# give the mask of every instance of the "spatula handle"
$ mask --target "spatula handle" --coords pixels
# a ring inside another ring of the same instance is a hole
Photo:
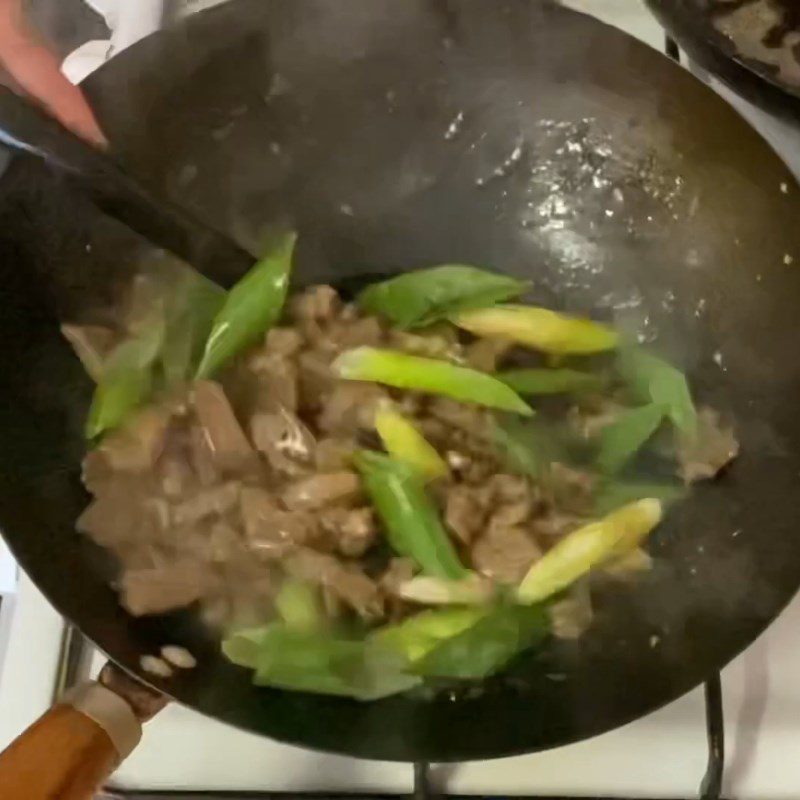
[[[90,800],[97,789],[111,773],[119,762],[119,755],[106,731],[98,723],[70,705],[60,704],[50,710],[0,755],[0,785],[3,797],[9,800]]]
[[[165,199],[157,198],[129,174],[107,153],[89,144],[70,132],[43,110],[6,87],[0,86],[0,142],[15,150],[23,152],[41,160],[64,176],[101,210],[155,244],[173,253],[213,280],[226,287],[238,280],[253,264],[253,257],[231,239]]]
[[[0,796],[5,800],[91,800],[95,792],[136,746],[141,738],[142,722],[164,705],[165,699],[136,684],[113,667],[106,667],[100,679],[106,683],[91,682],[78,687],[44,715],[0,754]],[[125,697],[133,686],[133,695]]]

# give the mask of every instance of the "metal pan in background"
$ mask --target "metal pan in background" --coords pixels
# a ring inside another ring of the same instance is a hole
[[[800,124],[800,81],[788,81],[767,54],[762,58],[747,56],[748,48],[737,41],[737,27],[728,36],[715,24],[714,19],[741,9],[758,17],[764,7],[769,5],[778,15],[785,7],[787,24],[796,24],[796,32],[800,34],[800,15],[791,0],[735,0],[728,2],[709,0],[646,0],[647,4],[668,33],[693,60],[736,92],[757,106],[794,124]],[[797,66],[796,72],[800,76],[800,57],[796,56]],[[765,33],[773,27],[764,23]]]

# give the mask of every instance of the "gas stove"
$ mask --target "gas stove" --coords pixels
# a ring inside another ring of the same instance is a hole
[[[800,726],[800,601],[798,597],[758,641],[709,683],[645,718],[591,740],[537,754],[500,760],[446,765],[414,765],[357,760],[290,747],[228,727],[173,704],[147,726],[142,744],[114,775],[105,795],[109,798],[272,797],[307,794],[329,797],[410,794],[423,798],[434,794],[542,797],[714,798],[719,796],[765,800],[796,798],[800,792],[800,761],[795,757]],[[23,573],[14,591],[14,572],[0,550],[0,623],[0,749],[42,713],[65,686],[97,671],[104,660],[67,627]],[[658,49],[665,50],[664,33],[642,4],[631,0],[565,0],[565,4],[619,27]],[[736,107],[800,176],[800,132],[747,104],[691,64],[685,64]],[[136,26],[111,33],[117,50],[149,31],[157,21],[192,12],[220,0],[190,0],[166,5],[166,16],[153,0],[146,0],[148,20],[126,13],[114,18],[118,24]],[[95,47],[93,52],[100,63],[112,49]],[[116,6],[112,0],[91,0],[91,5]]]

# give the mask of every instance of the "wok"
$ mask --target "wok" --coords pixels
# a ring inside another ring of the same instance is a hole
[[[553,642],[519,659],[503,678],[486,682],[483,693],[428,701],[401,696],[371,704],[253,687],[246,672],[226,662],[190,612],[135,620],[122,609],[109,585],[114,565],[73,527],[88,498],[80,486],[81,430],[91,387],[58,331],[58,322],[105,303],[148,246],[65,191],[59,179],[20,159],[4,180],[0,274],[4,306],[0,322],[0,524],[17,558],[54,605],[117,663],[147,684],[204,714],[286,742],[366,758],[442,761],[491,758],[553,747],[601,733],[649,712],[692,689],[753,641],[788,602],[799,585],[800,453],[798,330],[800,235],[796,181],[762,139],[718,97],[666,58],[616,30],[545,1],[239,0],[199,14],[180,28],[157,34],[121,54],[85,84],[118,158],[157,193],[255,248],[266,227],[288,220],[300,229],[297,280],[351,285],[381,274],[447,261],[482,264],[532,279],[540,302],[577,312],[617,316],[687,368],[699,397],[734,418],[743,453],[722,478],[697,489],[657,530],[650,545],[656,569],[629,586],[596,586],[596,622],[577,643]],[[165,644],[182,644],[199,658],[198,668],[161,681],[142,672],[138,659]]]
[[[646,0],[647,4],[669,33],[694,61],[722,80],[731,88],[758,106],[796,123],[800,120],[800,86],[785,80],[774,66],[757,59],[743,56],[735,41],[717,30],[710,9],[714,4],[721,14],[724,3],[712,4],[709,0]],[[780,5],[796,24],[798,12],[792,0],[777,0]],[[740,0],[740,2],[724,4],[730,9],[757,0]]]

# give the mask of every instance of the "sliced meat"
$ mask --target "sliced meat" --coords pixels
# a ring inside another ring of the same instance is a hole
[[[466,348],[466,359],[469,366],[480,371],[492,373],[498,369],[498,363],[513,347],[513,343],[499,339],[479,339]]]
[[[698,412],[696,437],[683,436],[679,439],[677,454],[680,467],[679,473],[686,483],[690,483],[714,478],[719,472],[738,456],[740,447],[732,427],[722,424],[718,413],[711,408],[702,408]]]
[[[221,386],[213,381],[200,381],[195,384],[193,392],[193,402],[199,424],[204,434],[210,451],[218,468],[225,470],[236,470],[251,464],[256,457]]]
[[[311,418],[321,410],[324,401],[336,385],[338,380],[330,369],[331,357],[316,350],[310,350],[299,354],[298,363],[299,409]]]
[[[82,463],[81,479],[84,485],[89,492],[94,495],[98,495],[103,493],[104,487],[114,480],[116,473],[111,467],[106,457],[98,448],[87,453]]]
[[[344,556],[354,558],[362,556],[376,540],[377,532],[377,526],[372,508],[365,507],[356,509],[334,508],[328,509],[320,513],[319,520],[322,531],[329,536],[336,550]]]
[[[488,524],[488,529],[518,526],[526,522],[532,513],[533,507],[533,503],[531,497],[524,497],[499,506],[492,514]]]
[[[95,498],[79,517],[76,523],[77,530],[87,535],[95,542],[100,545],[113,548],[119,545],[136,541],[139,524],[139,510],[135,503],[128,502],[120,509],[119,500],[126,501],[125,495],[118,495],[108,492],[101,497]]]
[[[250,555],[241,531],[225,520],[217,519],[207,519],[200,522],[179,527],[174,525],[169,537],[172,547],[171,559],[180,558],[197,561],[206,565],[210,570],[224,565],[233,559]]]
[[[466,545],[471,544],[474,538],[483,530],[485,521],[485,512],[480,499],[470,487],[462,485],[455,485],[445,489],[445,506],[444,517],[446,526],[456,539]]]
[[[291,484],[284,488],[281,498],[286,507],[291,510],[312,510],[338,504],[348,504],[358,499],[361,493],[361,486],[359,478],[355,473],[347,471],[342,471],[334,473],[318,474]]]
[[[374,424],[375,412],[379,404],[385,401],[388,396],[384,390],[374,384],[353,382],[342,382],[337,385],[325,402],[317,421],[319,428],[328,434],[350,436],[357,434],[361,430],[371,430]]]
[[[382,590],[388,595],[394,597],[399,596],[400,587],[412,579],[418,570],[414,561],[409,558],[403,557],[397,557],[391,559],[387,568],[378,581]]]
[[[172,499],[176,499],[190,492],[195,488],[197,480],[189,461],[189,454],[187,453],[172,455],[160,458],[156,467],[156,473],[160,488],[164,495]]]
[[[274,589],[276,584],[270,565],[252,557],[252,552],[238,551],[236,555],[228,559],[226,563],[218,565],[218,577],[204,600],[202,612],[204,621],[210,626],[226,630],[259,627],[268,623],[274,617],[273,610]]]
[[[310,543],[316,537],[316,522],[312,514],[282,509],[275,498],[266,490],[253,487],[244,487],[241,493],[241,515],[246,536],[250,546],[260,555],[269,558],[279,558],[299,546]]]
[[[246,547],[240,531],[225,520],[218,520],[212,523],[207,540],[207,556],[209,561],[224,566],[237,558],[244,558]]]
[[[250,425],[251,438],[256,449],[263,453],[272,467],[278,472],[290,476],[296,476],[306,473],[313,464],[316,443],[313,435],[297,416],[282,407],[275,413],[257,413],[251,418]]]
[[[334,319],[341,307],[341,301],[335,289],[327,285],[318,285],[310,288],[294,298],[290,304],[291,315],[298,323],[310,320],[319,321],[328,321]]]
[[[553,462],[550,466],[548,475],[547,488],[552,504],[561,510],[577,513],[587,513],[591,510],[595,485],[595,477],[589,472],[572,468],[558,462]]]
[[[297,410],[299,402],[299,384],[298,369],[295,363],[287,357],[268,352],[260,352],[249,359],[248,365],[258,378],[258,385],[257,398],[259,407],[269,410],[273,410],[282,408],[293,412]]]
[[[486,414],[482,409],[446,398],[434,397],[428,405],[428,412],[432,417],[441,421],[452,427],[462,430],[470,434],[476,434],[486,426]]]
[[[287,571],[293,576],[322,586],[366,619],[377,619],[383,615],[383,600],[377,585],[356,566],[351,564],[344,564],[335,557],[308,549],[301,549],[286,560]]]
[[[190,427],[189,436],[189,442],[190,464],[201,485],[207,487],[217,484],[221,479],[221,475],[207,436],[202,428],[198,424]]]
[[[426,399],[424,395],[413,392],[404,392],[397,399],[395,404],[399,412],[408,417],[417,417],[426,404]]]
[[[303,338],[299,331],[292,328],[280,327],[276,327],[267,332],[265,343],[265,347],[268,352],[285,357],[290,357],[295,355],[299,352],[303,345]]]
[[[200,599],[208,589],[208,569],[203,565],[193,561],[182,561],[165,566],[149,569],[128,570],[123,574],[120,586],[122,602],[129,612],[135,616],[158,614],[186,607]]]
[[[558,539],[587,523],[587,518],[569,513],[562,513],[553,509],[535,519],[532,524],[532,529],[537,539],[543,542],[550,540],[554,544]]]
[[[441,329],[431,333],[413,333],[393,329],[389,333],[389,342],[392,348],[401,350],[414,355],[451,361],[459,364],[464,361],[463,349],[458,340],[450,335],[447,329]]]
[[[527,530],[518,526],[490,526],[486,533],[478,539],[471,549],[472,564],[479,572],[496,581],[510,584],[517,583],[524,577],[531,565],[541,557],[541,550]]]
[[[436,445],[438,449],[445,449],[451,446],[450,436],[451,432],[450,426],[444,422],[433,417],[425,416],[418,420],[418,426],[422,434],[432,443]]]
[[[331,333],[332,339],[335,343],[338,350],[343,350],[363,346],[380,347],[384,342],[384,332],[376,317],[366,317],[352,321],[340,321]]]
[[[96,497],[78,519],[76,526],[79,531],[86,534],[99,544],[116,550],[128,544],[145,543],[159,540],[162,527],[158,513],[145,505],[145,498],[136,482],[117,477],[103,487],[103,492]]]
[[[571,427],[578,435],[587,440],[593,439],[603,428],[616,421],[620,414],[629,409],[616,399],[598,395],[581,398],[580,404],[571,408],[568,414],[568,420]]]
[[[165,439],[171,416],[166,408],[152,406],[139,412],[121,428],[111,433],[104,438],[97,451],[104,456],[112,470],[126,472],[143,472],[152,468],[165,445]]]
[[[465,485],[474,490],[476,486],[485,486],[492,475],[496,470],[498,466],[492,456],[475,452],[467,444],[463,446],[451,447],[444,445],[436,448],[444,451],[445,460],[450,468],[452,474]]]
[[[503,473],[498,473],[491,476],[487,484],[487,489],[496,503],[515,503],[521,501],[531,502],[534,498],[530,484],[526,478],[515,475]]]
[[[232,481],[219,486],[200,490],[195,494],[175,506],[173,510],[173,519],[175,524],[180,526],[193,524],[212,516],[221,516],[232,510],[238,505],[241,488],[240,482]]]
[[[351,464],[352,455],[357,448],[356,444],[352,439],[338,438],[325,438],[318,441],[315,454],[315,468],[321,472],[335,472],[348,468]]]

